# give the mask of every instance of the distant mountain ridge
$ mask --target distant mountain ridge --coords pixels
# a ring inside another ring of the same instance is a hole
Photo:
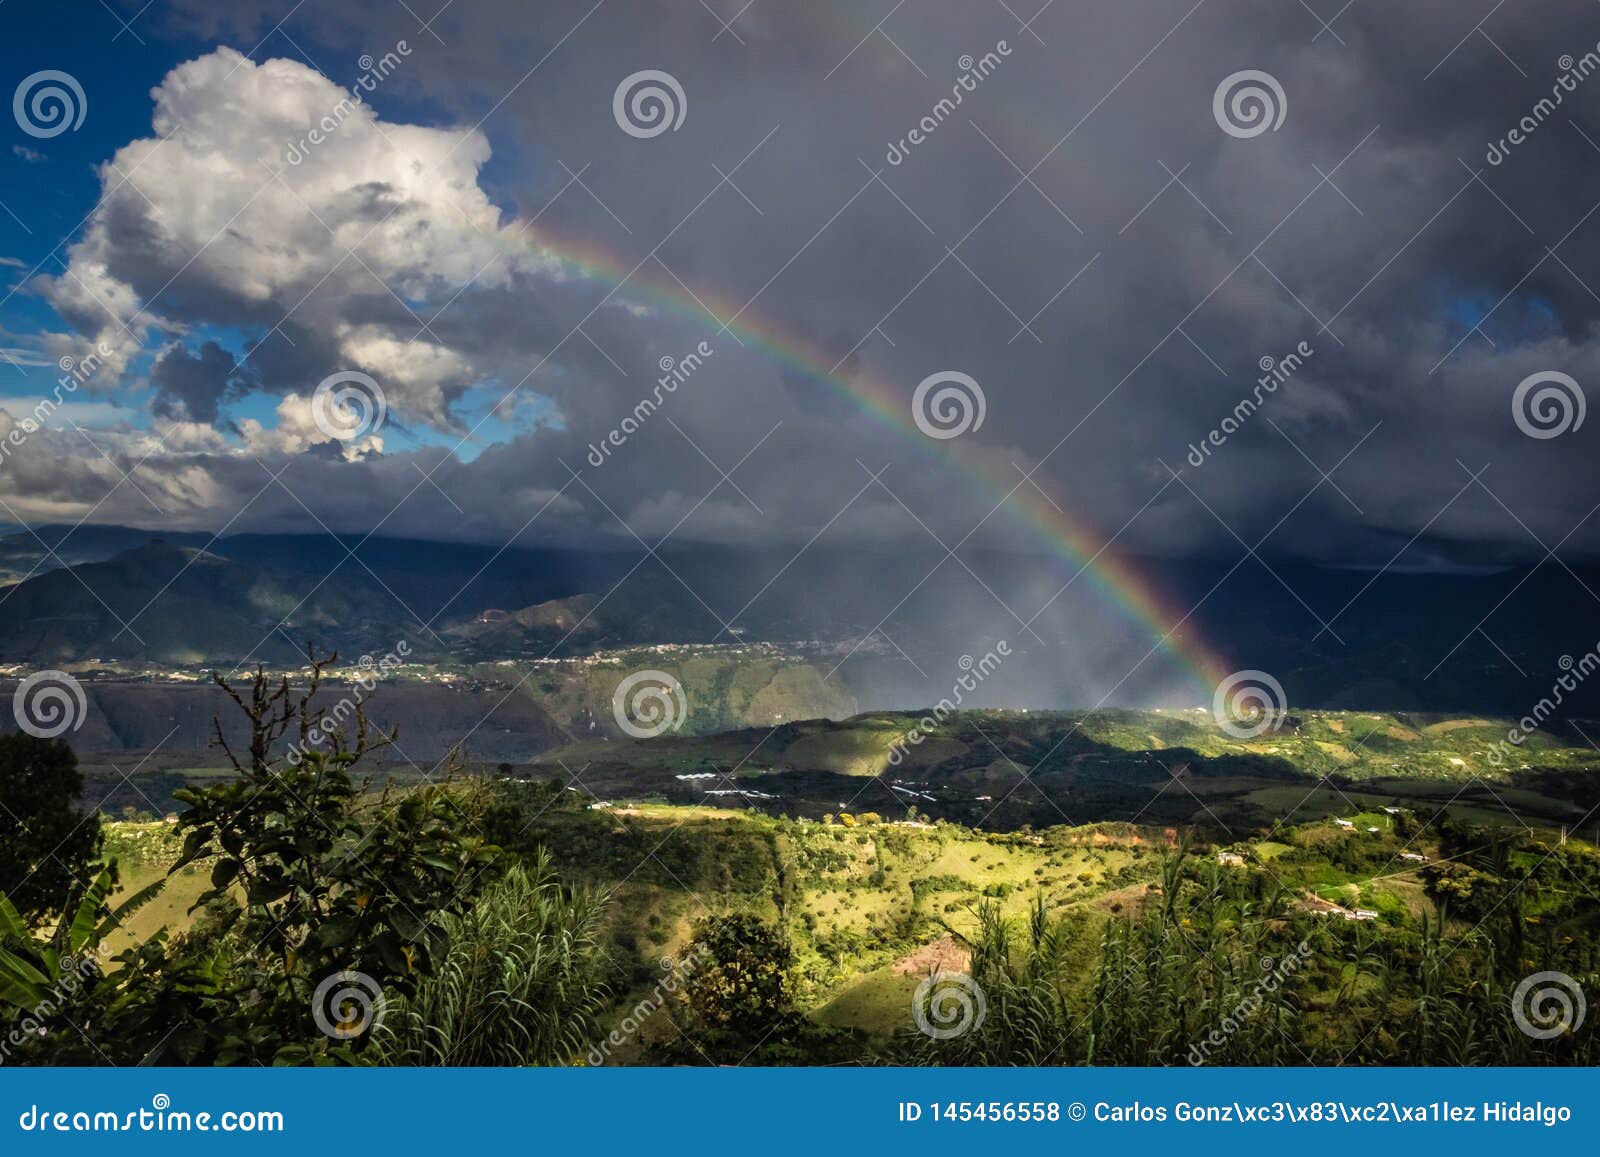
[[[7,660],[57,664],[94,659],[141,660],[189,667],[211,660],[252,656],[268,661],[290,660],[310,642],[323,649],[360,647],[372,638],[395,638],[405,625],[384,609],[385,596],[379,584],[360,574],[342,576],[338,582],[314,585],[298,574],[243,564],[191,547],[155,540],[104,560],[48,571],[0,593],[0,656]]]
[[[490,661],[560,657],[664,643],[813,642],[838,651],[839,676],[865,708],[916,707],[947,695],[962,658],[1008,638],[1015,656],[982,687],[978,706],[1090,706],[1112,688],[1114,705],[1198,704],[1192,674],[1151,641],[1147,628],[1116,614],[1058,558],[969,550],[960,565],[932,552],[818,545],[801,552],[684,544],[646,554],[313,535],[153,536],[127,527],[46,527],[0,537],[0,569],[32,576],[0,589],[0,663],[58,667],[96,659],[152,662],[186,670],[213,663],[296,663],[307,644],[349,655],[386,653],[404,640],[417,660]],[[1549,566],[1441,573],[1361,572],[1290,563],[1139,560],[1140,569],[1160,586],[1227,668],[1269,671],[1286,687],[1290,704],[1348,709],[1459,711],[1521,717],[1550,695],[1558,678],[1600,644],[1600,569]],[[1600,678],[1562,694],[1561,715],[1600,717]],[[1048,598],[1049,611],[1022,623]]]

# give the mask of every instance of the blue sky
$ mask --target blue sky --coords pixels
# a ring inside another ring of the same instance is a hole
[[[42,69],[72,73],[87,95],[83,126],[42,141],[0,116],[0,345],[26,366],[0,365],[0,407],[49,391],[68,345],[117,337],[127,367],[98,375],[55,419],[105,431],[99,447],[42,436],[2,480],[19,517],[120,519],[149,508],[106,490],[129,464],[191,525],[305,520],[295,499],[260,495],[262,467],[292,463],[328,524],[453,530],[488,542],[536,529],[611,543],[635,533],[802,543],[823,527],[875,541],[982,533],[1010,542],[985,480],[1024,472],[1045,498],[1149,554],[1230,553],[1240,541],[1337,560],[1382,563],[1416,535],[1439,556],[1536,552],[1530,536],[1600,548],[1583,487],[1594,422],[1556,439],[1525,435],[1511,413],[1517,384],[1548,371],[1600,381],[1599,89],[1585,88],[1497,167],[1482,152],[1549,90],[1547,62],[1600,36],[1594,4],[1555,0],[1541,22],[1497,14],[1477,38],[1445,0],[1340,16],[1350,35],[1323,36],[1302,6],[1160,0],[1117,8],[1054,5],[1027,33],[1001,5],[928,2],[895,11],[879,36],[859,3],[755,4],[725,28],[731,3],[662,5],[656,0],[429,0],[435,26],[394,0],[164,0],[136,16],[139,0],[0,3],[0,95]],[[659,361],[710,338],[719,348],[709,369],[582,488],[570,470],[649,393]],[[1220,453],[1176,485],[1167,470],[1236,407],[1262,359],[1307,341],[1317,354]],[[341,445],[313,420],[316,386],[349,369],[380,379],[389,406],[381,444]],[[948,444],[925,447],[910,414],[918,383],[946,370],[967,374],[988,396],[986,423]],[[362,57],[405,39],[416,51],[303,167],[267,164],[347,96]],[[947,93],[962,55],[1009,36],[1017,49],[903,165],[880,160]],[[1288,104],[1279,128],[1243,138],[1217,121],[1213,94],[1250,69],[1277,77]],[[618,121],[615,94],[652,69],[669,73],[686,96],[680,128],[641,138]],[[102,190],[96,168],[121,151],[149,160],[156,111],[183,130],[130,188]],[[456,504],[430,508],[416,478],[447,460]],[[894,495],[857,499],[866,463],[898,471]],[[1494,463],[1495,495],[1461,491],[1463,464]],[[741,349],[700,300],[764,336]]]
[[[211,51],[220,43],[176,35],[172,23],[147,17],[126,24],[100,4],[11,4],[0,16],[0,82],[12,94],[25,77],[48,68],[69,72],[84,89],[87,110],[81,126],[44,139],[26,133],[11,115],[3,120],[4,146],[0,154],[0,334],[0,407],[22,414],[22,403],[51,393],[60,375],[52,360],[29,347],[32,335],[68,328],[48,302],[25,284],[33,275],[59,275],[66,266],[66,250],[95,206],[102,188],[98,168],[129,140],[151,136],[151,91],[175,65]],[[559,422],[559,414],[537,399],[525,399],[512,418],[488,410],[504,394],[504,386],[491,378],[465,389],[455,411],[475,433],[464,444],[457,435],[392,417],[385,431],[391,448],[444,445],[469,462],[488,445],[509,440],[533,423]],[[86,428],[127,425],[137,429],[149,427],[151,390],[134,386],[166,343],[157,336],[148,341],[115,395],[73,398],[61,415]],[[348,85],[361,73],[357,64],[319,46],[312,29],[297,27],[293,39],[337,82]],[[242,360],[261,332],[230,327],[194,326],[184,337],[190,347],[214,340]],[[255,391],[227,404],[224,417],[233,421],[253,419],[270,428],[277,422],[275,396]],[[369,99],[379,115],[428,121],[439,111],[391,90]],[[290,48],[289,37],[274,35],[264,55],[282,55]],[[509,166],[507,157],[485,173],[485,185]]]

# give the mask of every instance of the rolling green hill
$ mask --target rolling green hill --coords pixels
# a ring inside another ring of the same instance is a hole
[[[1303,712],[1284,717],[1279,728],[1249,740],[1224,733],[1206,713],[1110,711],[1084,713],[971,711],[933,725],[919,744],[902,744],[898,765],[891,755],[923,717],[904,713],[872,713],[844,719],[783,722],[714,735],[588,742],[534,760],[533,772],[585,765],[584,784],[601,799],[753,805],[770,813],[819,818],[828,811],[872,809],[898,818],[909,810],[988,829],[1115,820],[1194,825],[1216,829],[1403,806],[1421,809],[1447,808],[1482,821],[1556,826],[1577,823],[1600,797],[1600,753],[1559,728],[1533,734],[1511,760],[1494,763],[1488,756],[1511,722],[1408,714]]]

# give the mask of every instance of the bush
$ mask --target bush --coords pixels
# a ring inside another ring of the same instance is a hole
[[[527,865],[513,867],[481,896],[468,912],[441,921],[451,947],[437,973],[419,983],[414,994],[391,1003],[384,1021],[375,1031],[373,1049],[378,1062],[402,1065],[477,1066],[551,1065],[566,1062],[598,1035],[597,1016],[608,994],[600,980],[598,930],[607,899],[604,893],[564,886],[544,853]]]
[[[93,871],[103,841],[99,812],[81,813],[76,805],[84,786],[76,755],[64,740],[39,738],[20,732],[0,736],[0,888],[28,923],[73,905]]]

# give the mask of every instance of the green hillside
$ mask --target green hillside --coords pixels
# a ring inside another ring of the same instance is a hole
[[[1041,921],[1058,927],[1062,998],[1075,1006],[1092,1004],[1112,939],[1145,920],[1176,920],[1165,951],[1203,970],[1238,942],[1275,957],[1303,938],[1317,949],[1306,965],[1304,1047],[1356,1046],[1359,1034],[1338,1009],[1378,999],[1376,983],[1343,963],[1354,953],[1408,955],[1414,969],[1420,935],[1442,920],[1471,956],[1481,951],[1503,895],[1516,895],[1513,934],[1531,957],[1593,969],[1600,935],[1600,905],[1585,889],[1600,883],[1600,851],[1591,843],[1423,819],[1403,809],[1376,835],[1317,819],[1277,828],[1268,842],[1255,833],[1217,842],[1136,824],[1063,825],[1005,834],[846,812],[815,823],[717,809],[650,805],[595,809],[577,793],[528,784],[522,804],[533,817],[524,835],[527,845],[547,849],[567,877],[611,889],[605,951],[620,990],[619,1017],[658,979],[661,958],[682,958],[700,921],[710,915],[747,914],[779,927],[793,950],[793,996],[812,1025],[846,1032],[858,1054],[892,1053],[911,1036],[912,993],[932,971],[969,973],[990,921],[1005,921],[1016,938]],[[1396,975],[1379,1016],[1395,1021],[1373,1045],[1391,1048],[1416,994]],[[619,1060],[636,1059],[675,1031],[663,1017]],[[1180,891],[1185,903],[1175,914],[1167,900]],[[1352,920],[1358,908],[1375,919]]]
[[[532,774],[559,774],[562,768],[585,767],[583,783],[598,799],[753,805],[770,814],[820,818],[829,811],[873,809],[898,819],[909,811],[992,830],[1111,820],[1198,826],[1216,830],[1403,806],[1422,811],[1442,810],[1479,822],[1555,827],[1579,823],[1600,796],[1600,753],[1558,728],[1532,735],[1511,760],[1488,758],[1511,721],[1374,713],[1304,712],[1286,717],[1279,728],[1250,740],[1230,737],[1206,713],[1147,711],[1051,712],[971,711],[922,728],[922,717],[906,713],[873,713],[836,721],[777,722],[720,734],[586,742],[533,760]],[[916,730],[925,736],[917,745],[902,741]]]

